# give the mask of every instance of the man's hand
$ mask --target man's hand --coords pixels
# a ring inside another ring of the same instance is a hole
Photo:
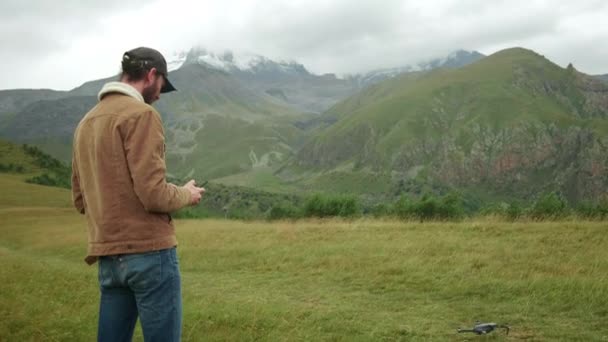
[[[191,206],[197,205],[200,201],[202,196],[205,192],[205,189],[203,188],[196,187],[196,185],[195,180],[191,180],[183,186],[185,188],[189,190],[191,195],[191,199],[190,204]]]

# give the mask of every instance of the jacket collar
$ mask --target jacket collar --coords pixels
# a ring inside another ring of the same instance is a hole
[[[110,93],[120,93],[132,97],[141,102],[144,102],[143,96],[135,88],[128,84],[121,82],[109,82],[104,85],[98,95],[98,100],[101,101],[104,96]]]

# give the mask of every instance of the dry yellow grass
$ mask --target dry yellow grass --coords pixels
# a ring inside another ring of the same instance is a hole
[[[472,340],[473,336],[456,334],[456,328],[470,325],[476,320],[507,322],[513,327],[510,336],[494,333],[483,340],[532,340],[599,341],[608,339],[608,328],[605,324],[608,314],[608,241],[605,222],[530,222],[508,223],[492,220],[451,223],[427,223],[371,220],[317,220],[293,222],[248,222],[217,220],[180,220],[176,222],[184,295],[184,341],[247,341],[252,340],[289,341],[332,340],[349,341]],[[54,202],[50,200],[41,207],[4,207],[0,214],[0,341],[89,341],[95,339],[98,294],[96,266],[87,267],[82,260],[86,249],[86,232],[84,218],[68,207],[48,207]],[[60,190],[59,198],[65,198],[65,190]],[[138,330],[135,340],[140,341],[142,335]]]

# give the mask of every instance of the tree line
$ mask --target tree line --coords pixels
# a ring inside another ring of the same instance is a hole
[[[308,196],[274,193],[242,187],[211,183],[207,186],[209,190],[200,206],[196,208],[188,208],[175,213],[176,218],[189,218],[222,217],[232,219],[245,219],[292,220],[308,218],[330,218],[335,217],[351,219],[361,217],[390,218],[406,220],[441,220],[446,221],[461,220],[468,217],[494,216],[507,220],[556,220],[571,217],[583,219],[598,220],[608,219],[608,197],[595,201],[585,201],[572,205],[558,192],[549,192],[538,195],[535,199],[527,202],[519,201],[499,201],[486,204],[479,209],[471,210],[466,204],[464,197],[458,192],[453,191],[442,195],[427,193],[421,196],[416,196],[405,194],[392,201],[375,201],[375,203],[363,203],[359,197],[351,195],[315,194]],[[71,168],[35,147],[24,144],[22,148],[25,153],[33,158],[35,165],[44,171],[25,180],[30,183],[67,188],[71,187]],[[0,163],[0,172],[28,173],[30,171],[21,165]],[[177,180],[167,179],[178,184]]]
[[[457,192],[451,192],[443,195],[426,194],[420,197],[409,196],[405,195],[391,203],[379,203],[369,206],[362,206],[357,197],[351,196],[338,196],[317,194],[307,199],[301,207],[296,207],[289,203],[282,203],[272,207],[267,216],[269,220],[287,219],[339,217],[344,218],[355,218],[365,216],[369,216],[377,218],[393,218],[397,219],[427,221],[431,220],[446,221],[455,221],[470,217],[480,217],[493,216],[512,221],[519,220],[557,220],[571,217],[590,220],[602,220],[608,218],[608,199],[600,200],[595,202],[587,201],[579,203],[573,206],[558,192],[551,192],[540,194],[535,200],[525,203],[516,201],[510,202],[498,202],[489,204],[476,211],[467,212],[464,198]]]

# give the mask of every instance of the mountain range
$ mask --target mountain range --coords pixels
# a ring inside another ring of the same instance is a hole
[[[173,175],[179,177],[204,172],[204,178],[215,178],[261,166],[274,166],[294,153],[307,138],[307,127],[315,124],[318,114],[361,89],[363,76],[351,76],[347,79],[338,78],[334,75],[314,75],[302,65],[295,62],[274,61],[259,55],[238,55],[228,52],[218,54],[199,48],[194,48],[186,53],[177,54],[174,59],[169,61],[171,78],[179,91],[165,95],[155,105],[163,116],[167,135],[168,158]],[[33,90],[12,90],[0,91],[0,136],[15,142],[33,144],[65,162],[70,161],[72,132],[79,120],[96,102],[96,95],[104,83],[117,78],[115,76],[89,82],[69,91]],[[461,52],[458,57],[469,58],[480,54]],[[384,72],[383,79],[397,74],[394,70],[391,76]],[[232,132],[241,132],[236,140]],[[445,60],[453,63],[453,57]],[[406,71],[412,67],[401,67]],[[369,79],[363,83],[371,84]]]
[[[598,199],[608,188],[608,178],[604,176],[608,161],[608,84],[602,81],[602,76],[589,76],[576,70],[572,64],[563,69],[536,52],[520,48],[507,49],[486,57],[478,52],[457,51],[445,57],[412,65],[340,77],[333,74],[315,75],[295,61],[275,61],[259,55],[241,55],[230,52],[216,53],[200,48],[177,54],[169,63],[171,81],[180,91],[165,95],[156,105],[163,117],[167,141],[167,160],[171,177],[181,179],[192,177],[280,192],[309,191],[346,192],[378,198],[456,189],[478,199],[525,199],[545,191],[559,191],[571,200]],[[34,90],[0,90],[0,136],[15,142],[33,144],[65,161],[69,160],[73,129],[85,112],[96,103],[96,92],[112,77],[88,82],[70,91]]]
[[[540,192],[557,190],[572,200],[603,197],[607,186],[606,167],[608,163],[608,85],[578,71],[570,64],[565,70],[533,51],[517,48],[502,51],[459,69],[440,69],[425,73],[407,74],[373,86],[331,108],[322,116],[335,123],[318,130],[300,150],[284,173],[293,179],[297,179],[299,170],[304,169],[305,179],[310,180],[310,170],[321,170],[318,177],[323,186],[344,187],[357,184],[356,180],[366,178],[373,180],[365,186],[383,192],[389,190],[414,190],[424,185],[464,189],[476,192],[507,195],[518,198],[528,198]],[[404,189],[394,189],[398,184]]]

